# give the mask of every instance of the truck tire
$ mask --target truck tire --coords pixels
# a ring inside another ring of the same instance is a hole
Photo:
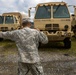
[[[64,41],[64,47],[67,49],[71,48],[71,42],[70,38],[66,38]]]

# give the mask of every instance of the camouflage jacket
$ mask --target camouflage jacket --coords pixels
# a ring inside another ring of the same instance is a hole
[[[28,27],[25,28],[20,30],[10,31],[4,32],[0,32],[0,37],[5,39],[9,39],[15,41],[16,44],[18,49],[19,55],[19,59],[21,62],[30,63],[35,63],[40,61],[39,54],[38,55],[38,50],[39,42],[43,43],[44,44],[48,43],[48,39],[46,35],[42,32],[39,31],[35,29],[32,29]]]

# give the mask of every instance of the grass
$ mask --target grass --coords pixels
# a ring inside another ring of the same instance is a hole
[[[7,40],[2,40],[4,41],[0,41],[0,46],[2,46],[6,48],[13,47],[11,48],[16,47],[15,43],[13,41]]]
[[[13,41],[7,40],[2,40],[4,41],[0,41],[0,48],[1,46],[0,50],[0,54],[1,53],[5,55],[12,54],[16,54],[17,53],[17,49],[16,45]]]
[[[72,46],[70,50],[69,51],[70,53],[76,55],[76,38],[72,38]]]
[[[64,46],[62,42],[58,43],[60,42],[51,42],[48,44],[43,46],[38,50],[42,50],[47,51],[47,50],[53,52],[61,52],[65,54],[69,54],[74,55],[76,56],[76,39],[74,38],[72,38],[72,47],[69,49],[64,49]],[[15,43],[9,40],[5,40],[0,42],[0,47],[3,47],[2,51],[0,48],[0,52],[1,51],[6,54],[11,54],[15,53],[15,49],[17,52],[17,48],[15,44]]]
[[[39,49],[41,50],[48,51],[46,50],[53,52],[60,52],[66,54],[70,54],[76,56],[76,39],[74,38],[72,38],[72,45],[70,49],[65,49],[64,46],[63,42],[50,42],[50,43],[46,45]]]

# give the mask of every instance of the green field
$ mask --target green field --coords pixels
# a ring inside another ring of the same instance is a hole
[[[64,45],[61,41],[60,43],[58,42],[50,42],[49,44],[45,45],[44,45],[40,48],[38,49],[41,50],[47,51],[48,50],[54,52],[61,52],[69,54],[76,55],[76,39],[74,38],[72,38],[72,47],[70,49],[66,49],[65,50]],[[0,47],[2,47],[3,51],[0,49],[2,52],[6,54],[7,53],[12,53],[11,50],[12,49],[16,49],[17,52],[17,48],[14,42],[7,40],[5,40],[0,42]],[[14,51],[13,52],[14,54]]]

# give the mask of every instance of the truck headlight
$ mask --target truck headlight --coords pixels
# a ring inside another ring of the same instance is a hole
[[[64,28],[66,31],[68,30],[69,26],[67,25],[65,25]]]

